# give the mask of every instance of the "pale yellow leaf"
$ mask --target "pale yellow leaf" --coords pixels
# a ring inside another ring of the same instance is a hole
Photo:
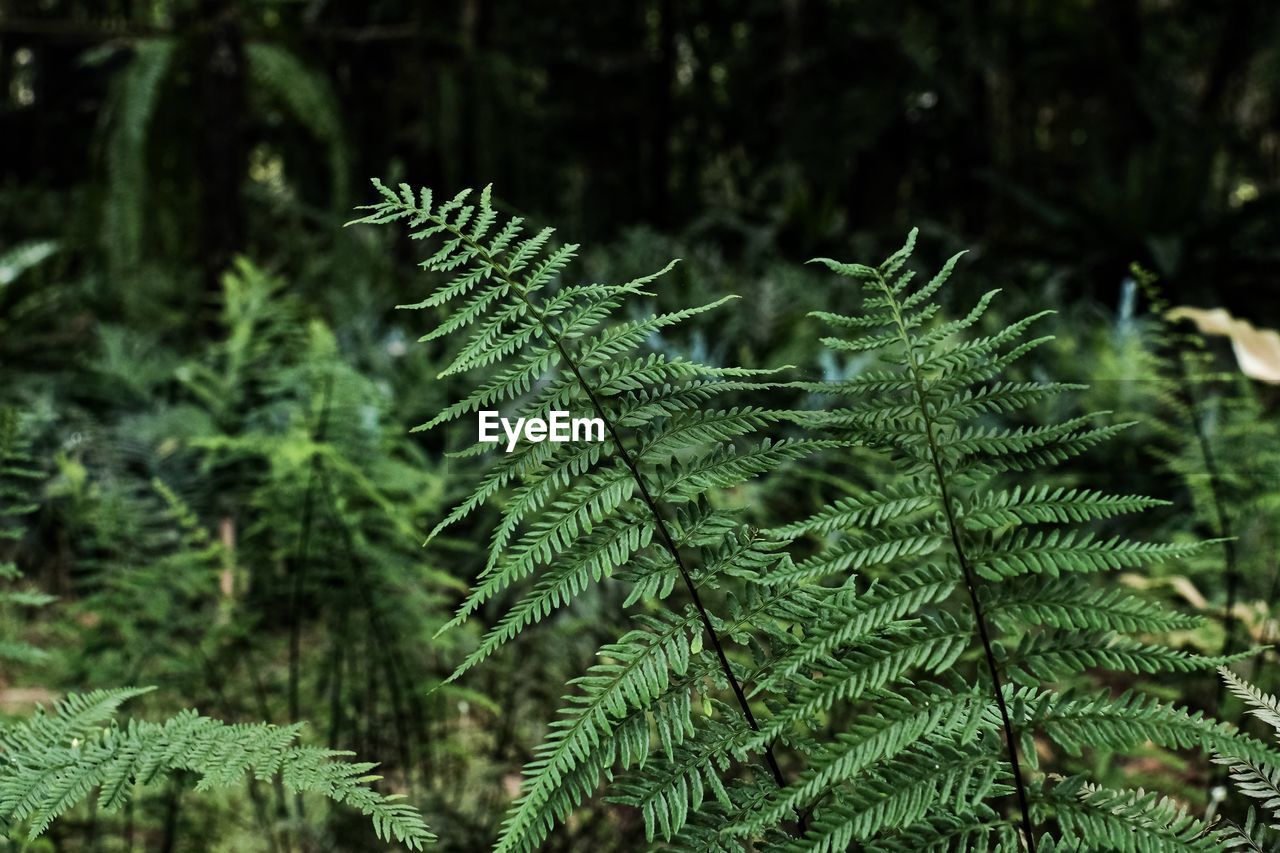
[[[1172,308],[1167,314],[1167,318],[1174,321],[1186,319],[1194,323],[1202,334],[1225,336],[1230,338],[1235,356],[1241,371],[1251,378],[1270,383],[1280,383],[1280,332],[1269,329],[1258,329],[1247,321],[1235,318],[1225,308],[1203,309],[1186,306]]]

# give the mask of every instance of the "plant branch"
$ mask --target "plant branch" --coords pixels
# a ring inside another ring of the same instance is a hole
[[[618,454],[634,480],[643,500],[655,521],[656,531],[663,546],[673,559],[717,658],[720,667],[746,720],[754,732],[759,730],[759,726],[742,686],[733,671],[720,638],[664,517],[632,455],[623,442],[615,424],[556,330],[530,296],[530,292],[515,281],[508,269],[475,240],[442,218],[430,217],[433,221],[470,246],[513,292],[521,298],[557,350],[607,429]],[[778,788],[785,788],[786,782],[770,745],[764,745],[764,759]],[[803,836],[807,828],[805,819],[802,815],[798,823],[799,834]]]
[[[1000,714],[1020,812],[1022,828],[1028,850],[1035,853],[1036,845],[1025,782],[1018,757],[1017,737],[1003,694],[1002,684],[985,615],[977,592],[977,580],[962,543],[937,440],[936,425],[926,403],[924,382],[917,359],[915,344],[905,325],[898,301],[887,281],[877,273],[876,279],[892,309],[900,338],[906,348],[907,362],[920,414],[923,420],[929,452],[942,506],[953,548],[962,572],[983,649],[985,661],[992,679],[994,695]]]
[[[1214,534],[1222,540],[1226,588],[1226,597],[1223,624],[1225,637],[1223,655],[1231,655],[1235,649],[1236,622],[1234,612],[1240,578],[1236,557],[1233,529],[1223,493],[1222,479],[1210,438],[1200,417],[1201,404],[1195,393],[1193,379],[1187,367],[1186,355],[1179,347],[1175,354],[1179,369],[1179,375],[1189,406],[1189,416],[1204,465],[1217,529]],[[1218,705],[1220,705],[1225,687],[1219,679]]]
[[[297,552],[297,563],[293,566],[289,602],[290,631],[289,637],[288,682],[288,712],[290,721],[296,721],[300,714],[299,690],[301,655],[301,624],[300,603],[307,566],[314,511],[314,495],[321,457],[313,451],[304,496],[304,503]],[[333,377],[329,373],[323,386],[319,418],[311,436],[314,445],[324,441],[327,433],[330,414]]]

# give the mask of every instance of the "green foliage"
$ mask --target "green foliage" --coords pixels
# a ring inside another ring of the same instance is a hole
[[[5,403],[14,404],[24,386],[32,380],[33,366],[57,361],[58,355],[52,345],[60,335],[59,320],[65,321],[67,295],[66,288],[42,286],[38,279],[42,267],[51,266],[62,247],[57,240],[36,240],[20,243],[0,252],[0,385],[13,391],[4,395]]]
[[[47,240],[26,243],[15,246],[0,254],[0,292],[11,284],[25,271],[40,264],[58,251],[59,245],[56,241]]]
[[[1272,659],[1275,634],[1273,603],[1280,584],[1280,571],[1272,556],[1277,535],[1276,510],[1280,500],[1275,484],[1280,473],[1280,438],[1273,419],[1267,416],[1264,391],[1241,374],[1220,364],[1211,342],[1193,329],[1175,324],[1168,300],[1153,274],[1137,265],[1130,268],[1136,288],[1148,302],[1150,314],[1133,334],[1148,346],[1134,359],[1149,391],[1153,440],[1147,450],[1160,461],[1162,471],[1173,480],[1177,527],[1217,539],[1216,544],[1181,564],[1174,579],[1187,583],[1197,594],[1191,598],[1213,620],[1200,645],[1228,656],[1249,645],[1261,646],[1254,658],[1250,677],[1269,688],[1273,685],[1266,664]],[[1219,680],[1212,708],[1218,716],[1238,713],[1239,705],[1231,700],[1223,682]]]
[[[1042,772],[1036,743],[1051,744],[1066,759],[1085,749],[1126,752],[1148,742],[1170,749],[1220,749],[1253,760],[1271,760],[1275,751],[1226,725],[1148,696],[1062,689],[1086,671],[1102,668],[1136,675],[1210,669],[1241,657],[1205,658],[1163,645],[1153,635],[1197,622],[1095,582],[1094,575],[1193,556],[1203,543],[1156,543],[1097,533],[1092,526],[1163,503],[1140,496],[1020,482],[1019,478],[1079,456],[1127,426],[1097,423],[1098,415],[1010,425],[1075,385],[1010,378],[1020,358],[1049,339],[1025,337],[1039,313],[984,335],[964,336],[982,320],[994,291],[959,320],[940,321],[938,295],[958,257],[921,288],[904,269],[915,239],[879,267],[822,262],[864,285],[863,315],[816,314],[843,334],[822,341],[836,353],[872,354],[887,366],[831,382],[793,384],[810,393],[848,398],[846,405],[819,413],[711,407],[713,392],[749,389],[738,371],[631,354],[648,332],[706,309],[609,322],[610,315],[656,276],[615,286],[562,284],[558,276],[577,248],[552,246],[549,229],[522,239],[520,219],[501,221],[486,190],[473,205],[465,192],[437,206],[430,193],[374,184],[383,197],[359,223],[406,222],[413,236],[441,246],[422,266],[448,276],[416,309],[439,309],[441,322],[424,340],[457,336],[461,346],[441,375],[479,374],[478,388],[422,428],[434,427],[492,405],[525,417],[580,407],[609,424],[604,444],[532,444],[497,458],[478,486],[431,535],[504,496],[484,567],[451,626],[509,600],[456,678],[611,574],[633,586],[626,603],[645,603],[634,629],[602,648],[525,770],[524,786],[503,826],[497,850],[533,850],[602,783],[615,777],[609,799],[639,809],[649,838],[683,849],[793,849],[1005,847],[1022,842],[1045,849],[1205,849],[1217,837],[1177,806],[1153,795],[1086,788],[1083,775]],[[897,478],[759,537],[700,495],[776,469],[797,455],[863,446],[891,458]],[[835,438],[730,444],[785,418]],[[773,751],[784,744],[798,770],[788,781]],[[729,641],[753,651],[749,666],[725,654]],[[802,557],[812,535],[822,546]]]
[[[102,235],[102,247],[108,260],[108,267],[114,275],[133,275],[144,254],[148,206],[155,203],[148,198],[148,127],[156,110],[161,90],[175,51],[175,43],[167,38],[139,40],[125,70],[115,83],[111,107],[104,115],[109,127],[105,142],[107,176]]]
[[[1280,448],[1276,389],[1238,375],[1223,340],[1170,334],[1124,273],[1131,260],[1160,272],[1172,304],[1226,307],[1260,327],[1276,328],[1278,3],[628,3],[577,14],[514,3],[95,2],[18,3],[0,26],[0,404],[22,411],[22,437],[1,478],[0,631],[0,726],[57,697],[138,683],[160,687],[125,706],[137,720],[166,721],[185,706],[226,722],[310,722],[299,743],[378,758],[381,790],[420,806],[448,850],[487,850],[534,760],[524,815],[556,824],[507,843],[575,850],[786,848],[810,842],[859,849],[1019,847],[1022,817],[1004,732],[1014,729],[1038,847],[1045,849],[1214,849],[1226,820],[1253,825],[1201,748],[1235,736],[1178,717],[1184,707],[1264,732],[1193,651],[1225,660],[1277,639]],[[683,259],[578,338],[740,294],[741,300],[644,333],[634,348],[581,369],[611,416],[640,473],[613,470],[618,447],[523,448],[517,459],[475,448],[471,395],[513,417],[567,376],[563,360],[513,373],[547,341],[537,333],[496,363],[437,376],[513,297],[419,347],[406,342],[461,315],[493,276],[446,304],[393,312],[447,272],[411,276],[418,244],[383,226],[334,230],[354,174],[417,175],[450,187],[483,175],[508,193],[499,210],[569,228],[588,247],[532,297],[537,305],[583,305],[581,282],[623,282]],[[968,293],[1005,288],[948,346],[999,333],[1022,315],[1053,307],[1026,335],[1059,335],[974,386],[974,437],[1007,457],[1091,410],[1116,412],[1078,425],[1140,424],[1060,464],[951,482],[963,548],[1010,548],[973,572],[992,645],[987,655],[935,488],[870,427],[914,411],[897,346],[864,350],[843,331],[817,333],[821,320],[857,314],[863,297],[806,257],[877,258],[912,218],[923,224],[919,261],[973,249],[962,280],[917,305],[938,311],[912,332],[924,336],[969,313]],[[196,797],[182,769],[109,814],[92,797],[62,816],[31,849],[367,850],[381,847],[359,813],[254,778]],[[672,546],[642,493],[702,458],[752,457],[763,439],[806,440],[817,428],[840,442],[698,497],[654,496]],[[679,360],[710,369],[796,364],[821,390],[746,376],[662,373]],[[1039,719],[1051,709],[1079,716],[1102,690],[1141,726]],[[1265,694],[1276,692],[1276,652],[1265,648],[1233,668]],[[651,418],[647,397],[700,383],[679,411]],[[844,382],[844,426],[816,412]],[[908,788],[880,770],[916,766]],[[410,436],[456,403],[462,415]],[[951,757],[933,776],[924,749]]]
[[[1266,489],[1250,489],[1239,481],[1253,465],[1262,475],[1273,466],[1266,449],[1266,430],[1260,429],[1247,401],[1232,394],[1231,377],[1215,372],[1203,337],[1175,326],[1166,316],[1170,307],[1153,274],[1135,265],[1131,271],[1143,295],[1148,299],[1152,313],[1151,352],[1144,357],[1153,380],[1154,395],[1162,416],[1154,421],[1160,440],[1152,449],[1167,471],[1178,480],[1192,501],[1191,523],[1219,540],[1218,547],[1192,564],[1188,573],[1202,585],[1223,593],[1220,615],[1224,629],[1223,649],[1230,651],[1236,647],[1235,609],[1242,581],[1234,533],[1237,520],[1246,517],[1249,508],[1241,505],[1242,495],[1262,495]],[[1247,435],[1238,428],[1243,422],[1251,424]],[[1227,437],[1244,444],[1233,449]]]
[[[1139,789],[1135,791],[1117,791],[1086,784],[1078,779],[1057,785],[1048,797],[1062,831],[1062,841],[1051,846],[1047,838],[1042,841],[1041,849],[1138,851],[1216,851],[1230,846],[1230,834],[1221,828],[1212,828],[1189,815],[1186,807],[1172,799]]]
[[[178,373],[195,389],[209,388],[206,413],[187,401],[170,410],[129,418],[117,433],[103,427],[88,456],[60,456],[61,475],[47,485],[15,410],[0,408],[0,531],[6,551],[23,537],[19,520],[31,516],[38,489],[49,507],[78,516],[80,569],[91,576],[81,600],[66,606],[81,615],[80,681],[91,684],[138,678],[155,679],[188,696],[215,695],[225,707],[225,687],[236,675],[230,657],[252,647],[249,630],[260,621],[253,608],[272,601],[268,575],[253,580],[239,565],[272,538],[249,527],[238,550],[232,522],[224,518],[222,537],[212,537],[195,505],[210,506],[210,496],[192,486],[184,444],[199,448],[212,475],[255,454],[272,454],[284,473],[260,483],[251,496],[259,506],[288,506],[281,497],[320,456],[334,452],[333,472],[322,481],[326,502],[342,501],[336,525],[360,524],[363,536],[345,546],[347,560],[417,557],[411,521],[382,510],[396,504],[394,486],[374,487],[352,466],[360,443],[346,418],[367,388],[333,362],[332,339],[305,325],[275,304],[279,283],[246,264],[228,282],[228,340],[208,365],[189,365]],[[378,837],[417,849],[432,838],[417,810],[401,794],[383,795],[372,788],[374,765],[338,760],[352,752],[298,744],[301,725],[226,724],[186,709],[157,723],[114,720],[119,703],[149,691],[111,688],[70,694],[52,710],[0,728],[0,818],[9,833],[21,830],[33,838],[97,791],[97,804],[113,814],[142,787],[195,773],[198,790],[239,787],[245,778],[277,781],[272,790],[318,793],[371,818]],[[324,406],[334,434],[315,438],[305,420],[291,443],[270,437],[262,412],[281,413],[303,382],[290,373],[297,344],[325,390]],[[52,597],[24,590],[0,594],[6,618],[2,658],[56,668],[55,655],[37,653],[23,637],[15,608],[50,603]],[[398,651],[382,609],[371,607],[369,634],[382,645],[382,662]],[[353,566],[346,587],[358,582],[374,597],[385,585]],[[292,606],[296,609],[315,587],[294,576]],[[148,380],[134,373],[132,386],[110,383],[145,398]],[[139,470],[166,472],[189,496],[185,498],[162,478],[139,476]],[[17,565],[4,562],[4,579],[21,579]],[[156,457],[146,455],[147,443],[162,436]],[[298,538],[296,518],[280,535]],[[112,362],[100,364],[102,379],[111,380]],[[286,707],[294,719],[301,710],[296,699]],[[411,768],[399,768],[400,786]]]
[[[306,66],[298,57],[279,45],[255,42],[245,46],[250,78],[256,89],[273,97],[286,108],[291,118],[307,129],[318,142],[327,149],[332,186],[332,201],[335,207],[345,205],[348,188],[348,155],[337,104],[326,79]]]
[[[735,443],[778,419],[780,413],[749,406],[714,408],[717,395],[752,387],[751,371],[711,366],[658,354],[634,354],[651,334],[724,303],[614,321],[622,302],[658,280],[662,272],[618,285],[555,286],[578,246],[553,246],[550,228],[523,238],[521,219],[499,220],[487,188],[473,205],[465,192],[436,206],[430,192],[401,187],[399,194],[375,182],[383,198],[360,223],[405,221],[417,239],[436,238],[443,244],[423,265],[450,277],[414,309],[448,309],[426,340],[456,335],[465,341],[441,376],[486,369],[491,378],[422,428],[433,428],[488,406],[508,405],[519,417],[544,416],[551,410],[586,411],[607,424],[606,441],[586,444],[531,443],[494,461],[479,487],[436,527],[432,536],[487,504],[506,486],[516,487],[500,511],[485,567],[450,625],[462,625],[487,603],[519,584],[523,589],[453,676],[460,676],[532,624],[546,619],[594,582],[623,571],[639,595],[665,600],[682,583],[691,604],[639,619],[640,627],[600,650],[600,662],[579,679],[551,733],[526,768],[523,790],[504,824],[498,850],[530,849],[591,792],[615,762],[625,768],[644,764],[651,750],[651,725],[669,755],[693,733],[692,694],[709,678],[740,692],[737,676],[721,650],[720,636],[734,631],[716,626],[700,602],[699,587],[716,587],[722,574],[757,573],[777,557],[751,537],[736,538],[734,515],[701,499],[710,489],[727,489],[831,442],[805,439]],[[750,605],[764,612],[782,603],[768,594]],[[745,698],[739,696],[740,722],[756,727]],[[702,554],[698,564],[686,563],[685,548]]]
[[[379,777],[368,775],[375,765],[334,760],[347,753],[295,745],[300,726],[230,725],[186,711],[161,723],[130,721],[121,727],[113,719],[121,703],[145,691],[123,689],[71,695],[56,703],[50,713],[39,712],[28,721],[0,730],[0,826],[10,833],[22,823],[30,840],[42,834],[55,819],[98,790],[98,804],[108,812],[120,809],[138,785],[150,785],[180,770],[197,774],[197,791],[238,784],[248,772],[262,781],[277,776],[289,790],[318,793],[370,816],[379,838],[398,840],[411,849],[420,849],[433,838],[415,809],[393,797],[380,796],[367,785]]]
[[[1249,809],[1244,827],[1230,822],[1227,827],[1229,842],[1223,847],[1232,849],[1273,850],[1280,842],[1275,831],[1280,829],[1280,766],[1272,755],[1257,757],[1230,753],[1215,749],[1215,762],[1228,768],[1231,781],[1239,794],[1256,801],[1270,822],[1267,826],[1257,825],[1253,808]],[[1269,728],[1273,739],[1280,734],[1280,701],[1223,667],[1220,674],[1230,692],[1244,703],[1248,713]]]
[[[843,406],[800,419],[891,456],[900,474],[892,486],[845,500],[774,534],[788,541],[809,533],[821,534],[825,546],[803,561],[784,560],[774,583],[859,583],[867,591],[849,602],[875,613],[882,597],[901,601],[876,633],[843,610],[803,627],[783,654],[762,669],[761,685],[787,688],[775,703],[769,737],[797,728],[818,737],[863,702],[875,708],[874,724],[817,752],[798,780],[755,801],[720,833],[750,839],[810,810],[815,820],[800,843],[823,851],[904,831],[914,845],[940,845],[955,832],[954,819],[998,818],[983,830],[963,823],[968,840],[1004,831],[1011,792],[1027,846],[1056,814],[1061,797],[1037,771],[1039,738],[1072,755],[1085,747],[1124,751],[1147,741],[1171,748],[1225,746],[1264,755],[1266,748],[1196,714],[1135,696],[1058,693],[1054,686],[1098,666],[1137,674],[1210,668],[1229,660],[1196,657],[1128,634],[1184,624],[1184,619],[1093,584],[1087,575],[1194,555],[1202,544],[1156,544],[1096,535],[1077,526],[1159,503],[1139,496],[1108,496],[1093,490],[1021,485],[1009,476],[1059,464],[1111,437],[1125,425],[1096,424],[1097,415],[1014,427],[1003,421],[1069,389],[1059,383],[1006,379],[1018,359],[1049,339],[1025,337],[1039,313],[984,335],[961,337],[980,321],[996,293],[990,291],[960,320],[939,321],[937,296],[959,257],[920,287],[906,268],[915,232],[905,247],[877,268],[822,260],[833,271],[863,283],[863,314],[817,316],[842,334],[822,341],[836,352],[873,353],[888,367],[835,382],[802,384],[807,391],[839,397]],[[1176,837],[1184,830],[1176,809],[1109,808],[1133,832],[1146,833],[1147,820]],[[1058,820],[1064,835],[1092,849],[1112,845],[1117,830],[1103,822]],[[928,701],[899,691],[919,691],[932,672],[940,679]],[[867,770],[886,794],[866,798]]]

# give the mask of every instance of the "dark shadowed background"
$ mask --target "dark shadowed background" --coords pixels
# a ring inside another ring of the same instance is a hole
[[[731,258],[767,250],[794,259],[897,238],[908,223],[985,250],[1004,264],[1038,266],[1077,296],[1113,301],[1129,261],[1149,265],[1179,295],[1213,298],[1265,321],[1280,314],[1274,232],[1280,124],[1280,8],[1269,2],[1030,2],[1026,0],[702,2],[376,2],[244,0],[93,2],[7,0],[0,9],[0,230],[5,246],[58,233],[81,264],[197,269],[212,283],[236,251],[274,258],[299,231],[324,243],[351,203],[368,199],[367,176],[402,178],[446,189],[492,182],[506,204],[556,223],[576,239],[607,240],[638,224],[716,244]]]

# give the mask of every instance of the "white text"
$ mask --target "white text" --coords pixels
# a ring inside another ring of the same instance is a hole
[[[478,432],[478,441],[494,443],[502,441],[498,428],[506,438],[506,452],[513,452],[519,440],[534,442],[550,441],[560,443],[570,441],[603,441],[605,436],[605,425],[601,418],[573,418],[567,411],[551,411],[548,419],[538,418],[518,418],[513,421],[501,417],[499,412],[490,410],[479,411]]]

